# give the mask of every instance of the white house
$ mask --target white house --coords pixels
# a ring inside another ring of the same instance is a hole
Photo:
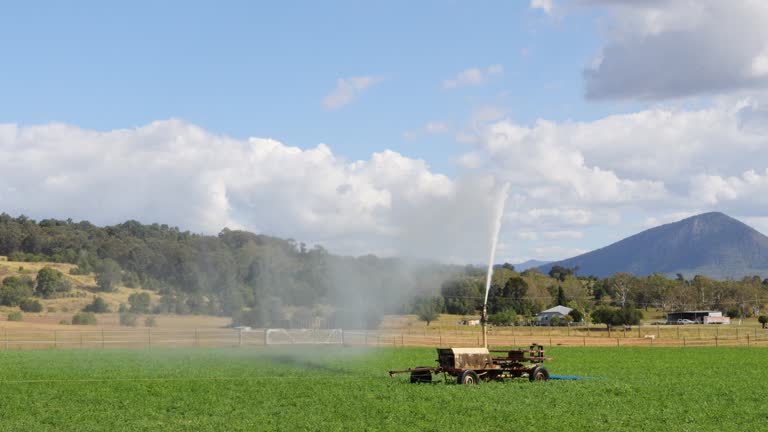
[[[557,317],[561,320],[565,319],[565,317],[574,309],[559,305],[541,312],[535,316],[535,320],[538,325],[550,325],[550,321],[553,317]]]

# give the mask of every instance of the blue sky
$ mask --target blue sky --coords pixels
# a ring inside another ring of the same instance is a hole
[[[447,233],[465,232],[482,246],[475,252],[450,252],[439,257],[451,260],[480,260],[486,249],[473,225],[485,225],[494,205],[477,197],[492,197],[504,182],[511,182],[513,196],[506,211],[500,256],[504,260],[563,258],[607,244],[640,230],[702,211],[721,210],[766,231],[768,220],[751,196],[760,193],[765,170],[765,90],[768,74],[768,33],[759,25],[768,15],[765,4],[744,0],[726,4],[708,0],[684,7],[672,0],[641,3],[622,0],[536,0],[530,1],[316,2],[58,2],[28,1],[4,5],[0,20],[0,154],[9,166],[0,165],[0,207],[35,217],[86,218],[98,223],[115,223],[130,218],[168,223],[208,233],[229,225],[322,243],[342,253],[402,253],[415,229],[428,242],[466,242]],[[88,199],[93,184],[100,185],[102,207],[87,209],[62,203],[56,197]],[[177,210],[157,203],[173,203],[180,188],[191,198]],[[435,209],[457,215],[440,230],[431,231],[444,216],[429,213]],[[122,189],[130,170],[148,183]],[[125,207],[109,201],[116,189],[129,198]],[[173,159],[173,169],[152,171],[157,163]],[[287,193],[305,205],[284,201]],[[27,169],[14,175],[21,160]]]
[[[99,130],[139,126],[158,119],[180,118],[221,134],[242,138],[253,136],[271,137],[304,148],[327,142],[336,153],[351,159],[365,159],[373,152],[387,147],[412,157],[426,159],[437,171],[452,171],[450,156],[462,151],[452,136],[428,137],[415,141],[403,139],[403,133],[431,121],[447,122],[458,128],[469,121],[473,110],[486,106],[502,107],[514,120],[527,124],[539,118],[589,120],[617,107],[584,102],[580,69],[598,47],[594,13],[583,12],[568,20],[553,18],[523,2],[389,2],[377,4],[354,2],[230,2],[223,5],[212,2],[131,2],[118,5],[101,2],[22,2],[6,7],[0,21],[0,46],[7,60],[2,68],[0,121],[32,125],[59,121]],[[334,88],[337,79],[349,76],[376,76],[383,80],[350,105],[331,111],[323,110],[322,99]],[[440,83],[468,68],[502,65],[505,72],[484,85],[445,90]]]

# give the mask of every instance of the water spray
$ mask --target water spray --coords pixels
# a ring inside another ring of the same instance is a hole
[[[487,339],[487,308],[489,293],[492,277],[496,251],[499,236],[503,217],[504,210],[510,186],[510,183],[505,183],[500,192],[495,218],[495,224],[493,228],[489,261],[487,273],[484,299],[481,317],[482,335],[483,348],[488,348]]]
[[[410,373],[410,383],[432,383],[433,375],[453,376],[458,384],[478,384],[481,380],[492,381],[527,377],[531,381],[545,381],[551,378],[549,373],[540,363],[552,359],[544,356],[544,346],[533,343],[526,349],[488,349],[487,334],[487,306],[497,244],[510,184],[506,183],[501,189],[497,201],[495,224],[493,228],[489,262],[486,281],[486,287],[481,318],[483,348],[437,348],[438,358],[438,366],[431,367],[427,366],[389,371],[391,377],[397,374]],[[565,376],[559,379],[574,379],[579,377]]]

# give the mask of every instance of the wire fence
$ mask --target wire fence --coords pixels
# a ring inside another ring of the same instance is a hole
[[[606,346],[623,347],[636,346],[659,347],[720,347],[730,346],[753,347],[768,347],[768,331],[757,327],[696,326],[638,326],[609,330],[605,328],[586,327],[564,328],[519,327],[490,329],[488,336],[488,346],[505,347],[526,346],[534,342],[550,346]],[[119,348],[142,349],[165,348],[193,348],[246,347],[271,345],[267,329],[242,330],[238,329],[159,329],[155,328],[72,330],[29,330],[3,327],[0,331],[0,350],[67,349],[102,349]],[[340,336],[332,341],[319,339],[314,343],[323,344],[334,343],[349,346],[409,347],[481,346],[482,338],[480,329],[457,328],[453,329],[442,328],[417,330],[411,329],[389,329],[374,331],[352,330],[340,330]],[[305,345],[313,341],[302,340]],[[291,344],[283,341],[275,344]]]

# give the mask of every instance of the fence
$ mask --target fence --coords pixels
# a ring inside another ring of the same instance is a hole
[[[768,332],[757,327],[673,326],[639,326],[609,332],[604,328],[535,328],[523,327],[490,329],[488,339],[489,346],[525,346],[535,342],[551,346],[650,346],[679,347],[718,346],[768,347]],[[184,347],[235,347],[262,346],[267,344],[267,332],[261,328],[249,331],[234,329],[163,329],[151,328],[129,329],[57,330],[32,330],[3,328],[0,332],[0,350],[53,349],[94,349],[125,348],[142,349]],[[345,346],[413,346],[428,347],[451,346],[481,346],[481,334],[479,329],[458,328],[454,329],[439,328],[416,331],[412,329],[388,329],[377,331],[343,331],[341,341]]]

